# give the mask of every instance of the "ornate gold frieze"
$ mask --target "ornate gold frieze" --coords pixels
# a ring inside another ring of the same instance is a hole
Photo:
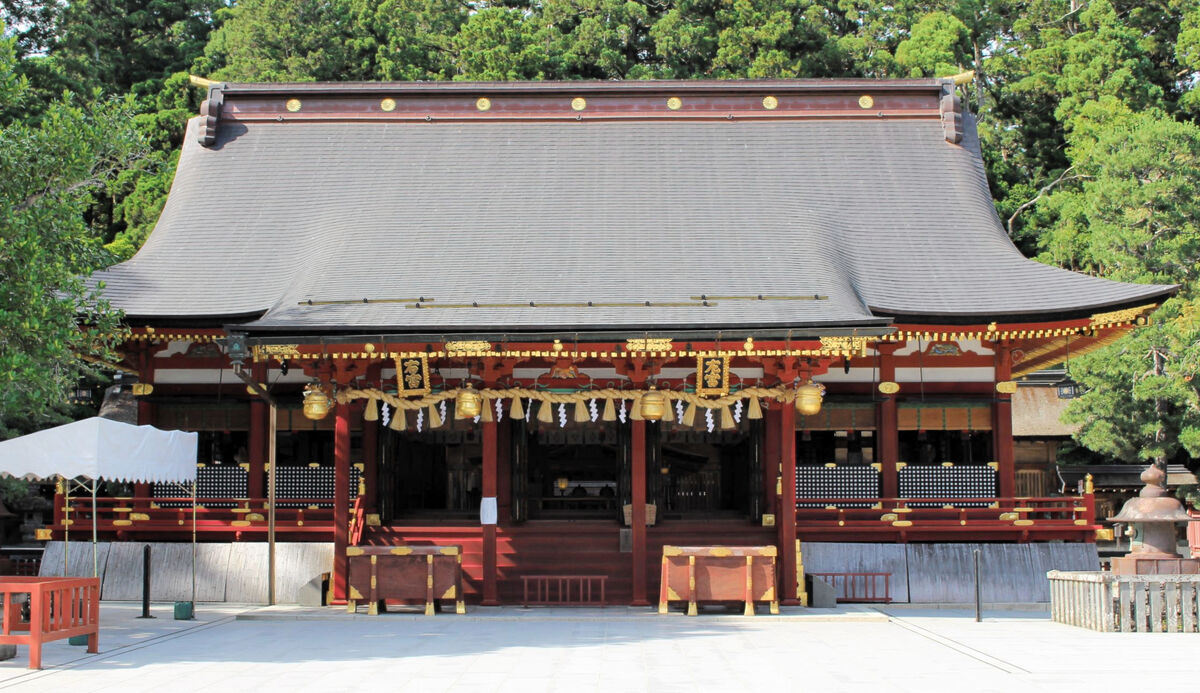
[[[282,360],[288,358],[297,358],[301,355],[298,349],[299,344],[268,344],[266,345],[253,345],[251,348],[252,357],[254,361],[261,361],[268,358],[274,358],[277,360]]]
[[[842,336],[837,336],[833,337],[820,337],[821,351],[842,352],[852,354],[865,355],[866,348],[868,340],[866,337]]]
[[[488,352],[493,351],[493,345],[489,342],[481,340],[465,340],[461,341],[450,341],[445,343],[445,350],[448,352]]]
[[[626,351],[670,351],[674,349],[671,338],[652,338],[648,339],[636,338],[631,338],[626,340]]]
[[[1111,325],[1127,323],[1136,321],[1142,314],[1146,313],[1155,308],[1157,304],[1151,304],[1142,306],[1115,311],[1093,314],[1090,319],[1091,326]]]

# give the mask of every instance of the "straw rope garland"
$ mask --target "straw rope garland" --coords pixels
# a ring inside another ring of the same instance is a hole
[[[515,401],[511,416],[521,418],[525,406],[533,407],[533,401],[541,402],[538,420],[550,420],[549,406],[576,404],[575,420],[580,421],[590,418],[586,404],[594,400],[606,400],[601,420],[610,421],[617,419],[613,405],[617,401],[633,400],[631,419],[640,420],[641,398],[651,390],[624,390],[613,388],[567,392],[554,392],[516,387],[517,388],[470,390],[482,399],[483,421],[492,420],[490,407],[495,400],[508,399]],[[724,427],[734,419],[729,406],[750,399],[745,418],[762,419],[760,399],[764,398],[786,403],[795,401],[796,391],[789,386],[779,385],[771,387],[750,387],[715,398],[704,397],[688,392],[668,390],[653,390],[666,398],[668,408],[675,402],[682,402],[688,406],[683,421],[688,425],[694,418],[696,408],[720,411]],[[431,414],[436,411],[433,407],[447,400],[454,399],[465,389],[457,388],[414,398],[402,398],[378,389],[344,389],[334,396],[338,404],[346,404],[359,399],[369,399],[367,410],[372,411],[379,400],[398,410],[398,414],[430,408]],[[442,424],[431,415],[430,426],[436,428]],[[526,406],[521,400],[532,400]]]

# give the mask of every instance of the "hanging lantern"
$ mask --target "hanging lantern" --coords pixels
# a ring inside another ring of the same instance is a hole
[[[323,419],[329,412],[331,405],[330,398],[324,391],[321,385],[317,383],[311,383],[305,386],[303,404],[303,413],[306,418],[314,421]]]
[[[795,406],[798,413],[805,416],[813,416],[820,412],[824,393],[824,387],[809,381],[797,387],[796,391]]]
[[[465,387],[459,390],[456,399],[456,410],[460,418],[473,418],[481,414],[482,399],[469,382]]]
[[[652,387],[641,397],[640,404],[640,414],[645,420],[654,421],[658,421],[662,419],[666,413],[667,407],[667,398],[663,393],[656,390]]]

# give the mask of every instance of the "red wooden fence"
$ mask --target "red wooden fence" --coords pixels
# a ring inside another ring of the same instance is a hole
[[[41,646],[46,642],[82,635],[88,635],[87,651],[95,654],[98,650],[100,585],[98,578],[67,578],[7,576],[0,578],[0,602],[3,606],[1,644],[29,645],[29,668],[41,669]],[[29,622],[23,622],[20,617],[21,608],[17,599],[18,595],[28,595],[30,606]]]

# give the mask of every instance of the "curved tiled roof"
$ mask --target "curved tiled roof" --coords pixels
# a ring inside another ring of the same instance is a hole
[[[251,316],[259,329],[443,331],[549,329],[704,329],[880,326],[896,315],[911,320],[984,320],[999,316],[1083,315],[1101,308],[1155,301],[1172,287],[1122,284],[1060,270],[1025,259],[1010,243],[995,215],[969,115],[962,144],[949,143],[938,118],[825,118],[761,120],[497,120],[493,121],[223,120],[212,148],[196,143],[202,119],[192,120],[169,200],[153,234],[136,257],[97,275],[113,303],[139,319]]]

